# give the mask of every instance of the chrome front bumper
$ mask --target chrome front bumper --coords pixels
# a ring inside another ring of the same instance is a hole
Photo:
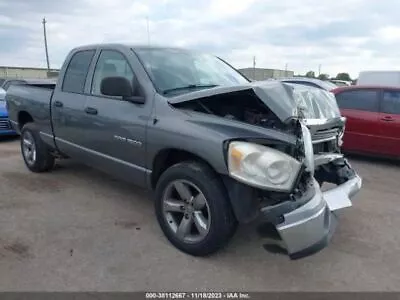
[[[281,247],[285,249],[291,258],[294,259],[306,256],[316,252],[325,247],[328,243],[333,233],[336,226],[336,216],[334,212],[352,205],[351,199],[361,188],[362,184],[362,180],[357,174],[355,177],[344,183],[328,191],[322,192],[317,181],[314,180],[312,185],[315,189],[315,194],[312,199],[302,206],[283,215],[283,222],[275,226],[280,238],[276,243]]]

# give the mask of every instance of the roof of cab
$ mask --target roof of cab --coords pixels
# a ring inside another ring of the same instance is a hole
[[[100,48],[105,47],[109,48],[122,49],[165,49],[186,50],[190,50],[184,48],[167,46],[157,45],[132,44],[116,43],[101,43],[97,44],[88,44],[73,48],[74,51],[79,50],[84,50]]]

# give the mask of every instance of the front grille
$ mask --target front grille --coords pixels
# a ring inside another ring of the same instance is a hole
[[[312,136],[313,143],[316,144],[322,142],[336,139],[338,134],[339,134],[339,129],[337,128],[332,128],[334,129],[322,130],[316,131]]]
[[[0,118],[0,130],[8,130],[12,129],[11,124],[8,119],[9,118]]]
[[[314,154],[324,153],[335,152],[337,151],[337,138],[339,134],[339,130],[338,128],[334,128],[332,129],[322,130],[316,131],[313,135],[312,133],[312,138]]]
[[[336,140],[332,140],[332,141],[321,142],[313,145],[314,154],[325,153],[336,152],[337,144]]]

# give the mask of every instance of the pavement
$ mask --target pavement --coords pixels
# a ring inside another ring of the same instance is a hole
[[[54,171],[44,174],[31,174],[25,166],[20,153],[18,139],[0,139],[0,291],[197,291],[201,290],[236,291],[392,291],[400,290],[400,199],[399,195],[400,179],[400,162],[351,156],[350,162],[363,178],[364,186],[353,202],[353,207],[346,209],[340,216],[339,225],[329,247],[312,256],[294,261],[283,255],[270,253],[263,249],[261,241],[252,224],[240,227],[230,244],[222,251],[208,258],[194,258],[178,251],[164,237],[155,218],[151,194],[70,160],[60,162]]]

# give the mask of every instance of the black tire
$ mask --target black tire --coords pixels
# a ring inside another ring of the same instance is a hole
[[[233,214],[231,206],[224,186],[219,176],[209,167],[203,163],[191,161],[176,164],[167,169],[161,176],[156,187],[155,211],[161,228],[168,240],[178,249],[188,254],[196,256],[205,256],[213,253],[225,246],[234,234],[237,226],[237,222]],[[187,243],[178,238],[170,227],[166,218],[163,212],[163,197],[168,185],[177,180],[183,180],[192,183],[198,187],[205,197],[209,208],[211,219],[208,232],[201,241],[194,243]]]
[[[28,123],[23,126],[21,133],[20,141],[21,149],[21,153],[25,163],[29,170],[36,173],[50,171],[53,167],[55,162],[55,158],[51,154],[49,149],[45,143],[41,139],[37,125],[33,123]],[[30,160],[26,156],[24,150],[24,141],[28,136],[33,141],[36,153],[35,159]]]

